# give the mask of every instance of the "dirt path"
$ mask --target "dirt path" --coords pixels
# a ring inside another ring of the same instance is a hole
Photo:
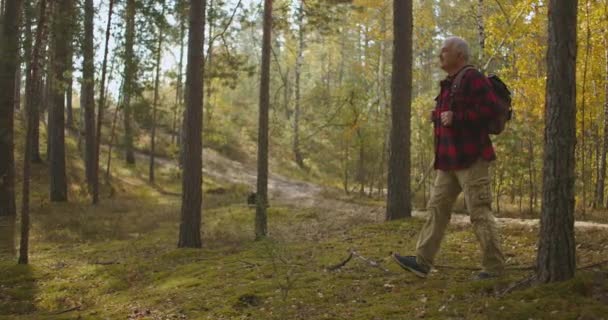
[[[284,205],[289,205],[303,208],[316,209],[317,215],[317,222],[310,228],[335,229],[343,228],[351,222],[381,222],[384,218],[384,207],[363,205],[330,198],[324,195],[322,187],[311,183],[293,180],[270,172],[268,184],[270,201]],[[218,180],[233,183],[240,183],[250,186],[251,190],[255,190],[256,178],[256,168],[236,161],[231,160],[210,149],[205,149],[203,153],[203,170],[204,174]],[[499,225],[520,226],[539,226],[539,219],[496,218]],[[582,221],[575,221],[575,228],[595,228],[608,229],[608,224]],[[454,214],[450,222],[457,225],[470,224],[469,215]],[[175,165],[174,161],[160,157],[156,159],[160,165]],[[414,211],[412,216],[424,218],[427,214],[423,211]],[[332,230],[319,230],[319,234],[323,231],[327,232]]]

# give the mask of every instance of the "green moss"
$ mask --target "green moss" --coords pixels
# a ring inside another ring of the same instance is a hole
[[[86,193],[75,193],[67,204],[48,204],[47,197],[47,167],[34,165],[32,228],[30,266],[17,266],[14,259],[0,261],[0,319],[126,319],[129,315],[142,314],[141,318],[238,319],[512,319],[600,319],[608,313],[608,265],[599,270],[579,271],[575,279],[558,284],[540,285],[501,296],[499,292],[528,275],[527,271],[509,270],[505,277],[490,281],[474,282],[470,280],[475,271],[464,269],[477,266],[480,260],[477,243],[470,227],[450,226],[436,264],[462,268],[440,268],[424,281],[404,271],[390,260],[391,252],[413,254],[418,233],[424,221],[420,219],[408,219],[376,224],[354,219],[337,228],[333,224],[342,217],[321,209],[274,204],[268,209],[269,237],[255,242],[253,229],[255,210],[246,206],[245,199],[249,190],[246,186],[226,184],[209,178],[204,178],[203,249],[176,249],[180,209],[180,183],[175,171],[158,168],[158,185],[147,184],[147,162],[126,168],[120,161],[114,161],[112,187],[104,184],[102,202],[93,208]],[[536,229],[525,227],[502,228],[502,242],[510,265],[521,266],[531,265],[535,259]],[[577,232],[579,266],[597,261],[608,255],[608,231]],[[68,143],[71,184],[83,185],[83,171],[74,143]],[[356,256],[337,271],[327,271],[327,267],[343,261],[352,250],[386,268],[387,273]],[[78,310],[57,314],[78,306]]]

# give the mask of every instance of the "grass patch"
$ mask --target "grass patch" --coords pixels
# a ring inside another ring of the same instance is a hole
[[[608,266],[579,271],[576,278],[563,283],[537,286],[500,296],[500,292],[513,283],[528,276],[528,271],[511,269],[503,278],[475,283],[470,280],[479,261],[478,245],[469,227],[450,226],[436,264],[455,268],[441,268],[424,281],[398,268],[390,259],[391,252],[413,253],[418,233],[424,221],[411,219],[378,224],[363,220],[334,218],[344,225],[332,225],[331,212],[315,208],[304,209],[294,205],[274,205],[269,208],[269,238],[254,242],[253,221],[255,212],[244,204],[248,189],[241,185],[224,184],[209,178],[204,179],[203,249],[176,249],[180,208],[180,183],[174,171],[159,167],[158,182],[164,189],[146,182],[146,163],[140,160],[136,166],[125,166],[117,160],[113,171],[112,188],[105,185],[101,204],[93,208],[86,194],[73,192],[69,204],[52,204],[45,200],[47,183],[44,165],[35,166],[30,266],[17,266],[14,258],[3,256],[0,262],[0,319],[341,319],[601,319],[608,314]],[[534,263],[537,228],[517,226],[501,229],[503,247],[510,266],[528,266]],[[601,230],[576,231],[578,266],[602,260],[608,255],[608,232]],[[76,186],[84,184],[75,144],[68,144],[71,181]],[[343,261],[351,250],[385,268],[386,272],[357,257],[336,271],[327,271],[327,267]]]

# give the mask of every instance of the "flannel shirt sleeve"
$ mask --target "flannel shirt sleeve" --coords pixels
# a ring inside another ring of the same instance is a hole
[[[498,106],[497,97],[493,91],[490,83],[485,76],[476,70],[473,70],[468,73],[466,78],[468,78],[463,87],[463,92],[465,99],[464,109],[454,112],[454,125],[470,125],[479,126],[486,122],[497,114]]]

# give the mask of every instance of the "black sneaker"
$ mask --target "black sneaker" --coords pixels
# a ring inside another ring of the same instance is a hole
[[[493,279],[499,277],[495,274],[490,273],[483,271],[474,276],[473,280],[477,281]]]
[[[395,252],[392,256],[395,261],[404,269],[413,272],[417,276],[423,278],[427,277],[430,270],[428,267],[421,265],[416,262],[416,256],[401,256]]]

